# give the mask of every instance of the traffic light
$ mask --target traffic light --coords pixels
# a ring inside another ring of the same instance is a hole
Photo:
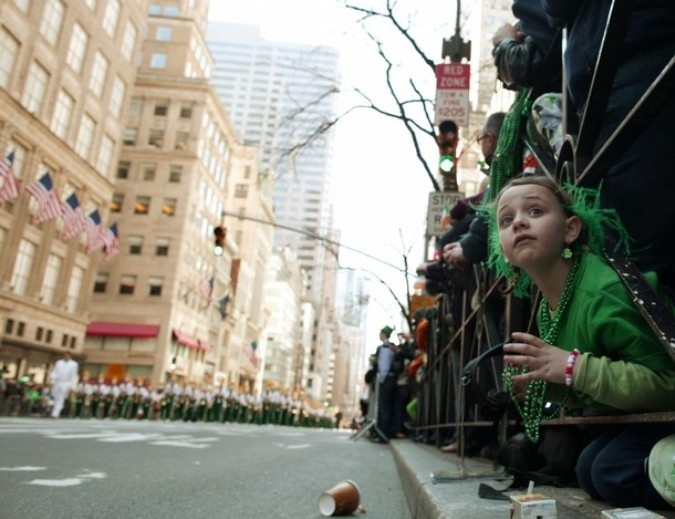
[[[457,178],[456,159],[456,152],[458,144],[458,126],[453,120],[444,120],[439,125],[436,139],[439,151],[439,171],[443,178],[444,191],[458,191],[456,176]]]
[[[214,253],[216,256],[220,256],[223,254],[224,250],[226,234],[226,228],[219,226],[214,228]]]

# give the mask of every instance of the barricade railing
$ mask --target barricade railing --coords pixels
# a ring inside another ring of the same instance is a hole
[[[453,429],[462,431],[469,427],[497,427],[503,439],[507,425],[515,423],[507,409],[499,419],[484,419],[477,405],[466,402],[460,378],[462,369],[468,361],[507,337],[515,330],[534,331],[536,327],[533,311],[538,294],[534,293],[530,299],[519,299],[501,293],[502,281],[485,268],[473,266],[468,287],[460,288],[449,282],[433,311],[429,312],[430,330],[427,365],[422,382],[418,386],[418,415],[414,427],[418,439],[440,445]],[[623,42],[633,3],[615,0],[605,30],[605,37],[589,93],[587,107],[578,128],[568,121],[569,107],[565,88],[563,88],[563,125],[565,140],[557,160],[534,141],[525,137],[524,144],[534,155],[542,172],[558,179],[586,186],[597,186],[620,151],[629,145],[631,137],[642,130],[671,97],[675,84],[675,55],[666,65],[661,73],[597,153],[593,154],[593,146],[598,136],[603,115],[616,69],[619,54],[616,50]],[[625,271],[620,273],[645,317],[660,338],[668,353],[675,359],[675,319],[657,299],[650,298],[649,289],[635,284],[635,275]],[[638,423],[675,421],[675,412],[640,413],[605,416],[568,416],[563,410],[558,418],[542,421],[543,426],[558,426],[588,423]],[[496,391],[503,390],[499,364],[492,363],[492,372],[481,373],[485,386]],[[497,321],[489,308],[503,304],[503,312]],[[544,93],[535,89],[536,95]]]

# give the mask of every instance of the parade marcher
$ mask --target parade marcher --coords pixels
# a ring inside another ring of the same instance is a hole
[[[79,381],[78,381],[73,392],[74,414],[74,418],[83,418],[85,410],[85,404],[86,394],[85,389],[87,382],[89,378],[89,374],[87,371],[83,371]]]
[[[49,376],[51,384],[51,394],[54,401],[51,415],[53,419],[60,417],[64,402],[70,392],[74,387],[77,381],[78,369],[79,367],[77,362],[73,360],[70,351],[63,352],[63,358],[58,360],[55,365]]]

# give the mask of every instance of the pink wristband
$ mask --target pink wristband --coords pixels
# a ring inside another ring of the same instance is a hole
[[[579,350],[575,348],[575,349],[571,351],[568,357],[565,369],[565,386],[571,389],[573,382],[573,369],[577,358],[580,354]]]

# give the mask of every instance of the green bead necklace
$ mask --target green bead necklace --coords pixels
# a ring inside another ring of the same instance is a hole
[[[528,382],[525,399],[522,405],[514,398],[512,376],[528,372],[528,367],[506,366],[503,372],[504,383],[517,409],[523,420],[526,434],[531,441],[535,443],[539,441],[539,429],[543,414],[547,384],[546,380],[533,380]],[[540,325],[540,337],[548,344],[554,345],[560,332],[566,311],[572,298],[572,293],[577,271],[579,267],[581,254],[576,254],[567,276],[557,309],[552,317],[549,303],[544,297],[539,305],[538,314]]]

